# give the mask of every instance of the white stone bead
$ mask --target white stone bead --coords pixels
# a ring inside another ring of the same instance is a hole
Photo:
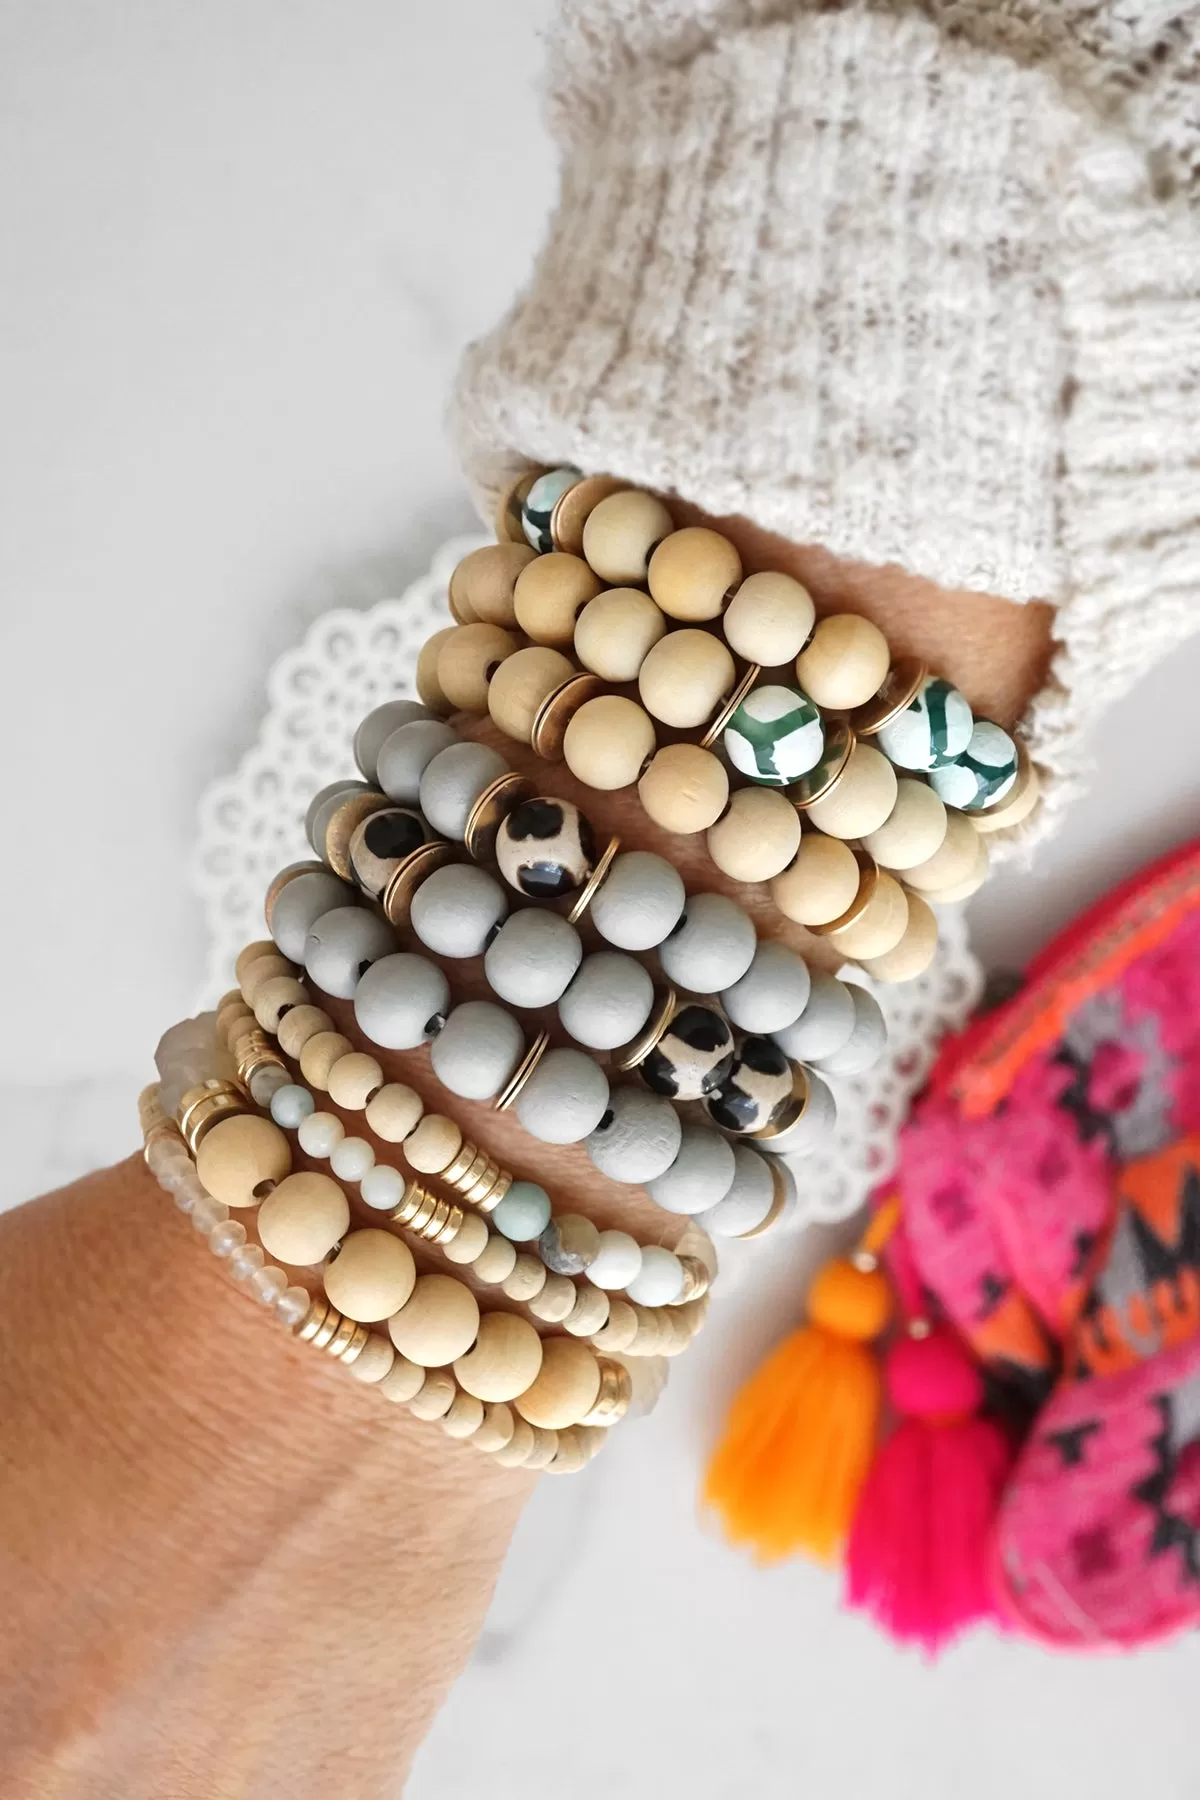
[[[376,1163],[361,1176],[360,1192],[363,1202],[375,1210],[390,1211],[400,1204],[407,1182],[398,1170],[387,1164]]]
[[[627,1285],[628,1298],[638,1304],[649,1306],[669,1305],[677,1299],[683,1288],[684,1278],[682,1264],[672,1251],[659,1246],[646,1246],[642,1251],[641,1271]]]
[[[680,920],[686,901],[686,891],[677,870],[664,858],[651,852],[635,851],[619,854],[591,903],[588,916],[599,934],[617,948],[638,953],[660,945]]]
[[[693,1221],[715,1236],[725,1238],[741,1237],[757,1228],[766,1218],[774,1203],[775,1187],[771,1168],[762,1155],[745,1145],[739,1144],[734,1147],[735,1170],[734,1179],[727,1194],[713,1206],[694,1217]]]
[[[831,1056],[848,1042],[854,1029],[856,1015],[852,996],[846,984],[822,970],[812,970],[809,998],[804,1010],[793,1024],[769,1033],[791,1059],[806,1062]]]
[[[419,886],[413,898],[410,917],[412,932],[436,955],[458,960],[482,955],[493,932],[509,911],[504,887],[485,870],[471,864],[450,864],[434,872]]]
[[[851,1076],[863,1073],[874,1067],[886,1048],[887,1030],[883,1013],[875,997],[862,986],[854,982],[846,982],[855,1010],[855,1020],[851,1036],[839,1050],[817,1060],[816,1066],[827,1075]]]
[[[397,699],[381,703],[364,717],[354,734],[353,753],[357,766],[367,782],[376,783],[378,779],[378,759],[382,747],[389,737],[402,727],[416,721],[430,721],[431,713],[417,700]]]
[[[659,960],[664,974],[676,986],[700,995],[717,994],[740,980],[752,963],[757,945],[755,929],[744,909],[726,895],[700,892],[689,897],[679,924],[659,947]]]
[[[599,1247],[587,1269],[587,1278],[598,1287],[611,1291],[619,1291],[637,1276],[642,1266],[642,1250],[636,1240],[627,1233],[617,1230],[606,1230],[599,1233]]]
[[[507,1004],[523,1008],[539,1008],[559,1001],[582,961],[582,946],[578,931],[563,916],[531,906],[520,908],[509,915],[485,951],[484,971],[495,994]]]
[[[671,1167],[660,1177],[644,1184],[652,1199],[666,1210],[675,1214],[693,1215],[706,1211],[724,1197],[732,1184],[736,1166],[732,1147],[726,1138],[706,1126],[684,1125],[679,1153]]]
[[[751,965],[740,979],[722,992],[721,999],[728,1017],[735,1026],[752,1033],[769,1033],[794,1023],[805,1009],[811,990],[811,973],[802,958],[786,946],[772,938],[758,942]]]
[[[345,1129],[341,1121],[335,1114],[316,1112],[302,1120],[297,1130],[297,1141],[306,1155],[316,1158],[328,1159],[345,1135]]]
[[[329,1159],[332,1172],[342,1181],[358,1183],[374,1164],[375,1158],[373,1148],[365,1139],[353,1136],[344,1138],[333,1148]]]

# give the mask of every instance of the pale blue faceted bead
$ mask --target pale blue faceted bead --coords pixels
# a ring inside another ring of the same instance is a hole
[[[428,720],[433,716],[418,700],[398,699],[382,703],[366,715],[357,728],[353,742],[354,758],[364,778],[371,783],[378,782],[378,757],[382,745],[391,734],[404,725],[417,720]]]
[[[913,701],[877,732],[875,742],[896,767],[917,771],[928,771],[949,762],[967,750],[974,724],[970,706],[962,694],[942,677],[928,677]]]
[[[490,1221],[497,1230],[513,1242],[522,1243],[538,1238],[549,1223],[553,1204],[544,1189],[530,1181],[515,1181],[490,1216]]]
[[[284,1129],[298,1129],[302,1121],[316,1111],[315,1099],[311,1092],[299,1084],[290,1083],[278,1089],[271,1099],[270,1112],[272,1119]]]
[[[551,520],[555,505],[565,493],[582,479],[581,470],[571,466],[562,466],[549,471],[537,478],[522,503],[521,514],[522,529],[529,544],[542,555],[554,550]]]

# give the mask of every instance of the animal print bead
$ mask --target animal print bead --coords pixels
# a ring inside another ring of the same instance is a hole
[[[709,1115],[718,1126],[732,1133],[743,1134],[761,1130],[778,1121],[790,1101],[793,1087],[793,1073],[789,1059],[776,1043],[767,1037],[751,1035],[743,1039],[728,1075],[706,1102]]]
[[[798,689],[778,684],[769,684],[754,688],[733,714],[723,734],[724,747],[732,765],[754,782],[784,787],[810,771],[820,760],[824,746],[824,730],[817,707]]]
[[[699,1004],[688,1004],[677,1010],[667,1029],[640,1066],[641,1077],[652,1090],[678,1100],[702,1099],[720,1087],[734,1063],[734,1041],[729,1023],[713,1009]]]
[[[542,796],[520,803],[501,823],[494,852],[501,874],[513,889],[540,900],[567,894],[585,885],[595,866],[595,844],[591,826],[575,806],[567,801]]]
[[[356,881],[366,894],[379,898],[401,862],[426,841],[425,825],[419,813],[405,808],[395,807],[382,810],[364,819],[356,829],[349,845],[349,859]]]
[[[878,731],[876,742],[896,767],[919,771],[926,771],[948,764],[967,750],[974,723],[970,706],[961,693],[942,677],[929,677],[907,706]]]

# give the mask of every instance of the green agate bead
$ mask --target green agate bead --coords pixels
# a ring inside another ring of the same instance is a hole
[[[733,713],[722,737],[728,759],[736,770],[759,784],[784,787],[800,778],[818,764],[824,749],[824,730],[820,714],[813,702],[799,689],[777,684],[769,684],[753,689]]]

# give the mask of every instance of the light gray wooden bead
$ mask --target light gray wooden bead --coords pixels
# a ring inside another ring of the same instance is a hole
[[[718,993],[740,980],[750,967],[757,947],[755,928],[742,907],[725,895],[702,893],[689,897],[681,919],[669,937],[659,945],[659,959],[663,972],[674,985],[703,996]]]
[[[316,920],[329,911],[354,903],[353,890],[332,873],[310,870],[294,877],[280,890],[271,907],[268,928],[281,953],[296,964],[303,961],[308,934]]]
[[[451,1092],[467,1099],[486,1100],[494,1098],[511,1078],[525,1051],[524,1032],[505,1009],[486,1001],[469,1001],[452,1009],[431,1048],[431,1062],[437,1076]]]
[[[393,950],[395,941],[391,928],[385,921],[363,907],[339,906],[320,915],[309,930],[304,949],[304,966],[311,979],[326,994],[345,999],[353,998],[360,977],[370,965]]]
[[[419,804],[428,822],[441,836],[454,841],[462,841],[471,809],[485,788],[509,769],[505,759],[486,745],[463,741],[450,746],[433,757],[420,778]]]
[[[576,1143],[594,1131],[609,1105],[609,1080],[593,1059],[581,1051],[559,1047],[545,1054],[516,1098],[514,1108],[524,1128],[543,1143]]]
[[[660,1176],[647,1182],[645,1186],[652,1199],[665,1210],[676,1214],[695,1215],[710,1208],[722,1199],[731,1187],[736,1172],[733,1148],[727,1139],[707,1127],[688,1124],[682,1128],[680,1149],[672,1165]]]
[[[305,819],[305,831],[307,839],[318,857],[323,857],[325,832],[330,816],[342,799],[353,793],[365,793],[371,791],[369,783],[353,779],[342,779],[329,784],[318,791],[309,802]]]
[[[821,1078],[811,1071],[808,1076],[809,1094],[808,1101],[801,1116],[789,1130],[772,1139],[763,1141],[763,1148],[774,1155],[786,1154],[807,1155],[826,1143],[836,1122],[837,1110],[833,1094]]]
[[[579,932],[561,915],[526,906],[511,913],[486,949],[484,962],[485,974],[495,994],[509,1005],[532,1009],[558,1002],[578,968],[583,955]]]
[[[811,987],[810,971],[802,958],[786,946],[773,939],[758,942],[751,965],[740,979],[721,993],[721,1000],[732,1023],[750,1033],[767,1033],[784,1028],[797,1020],[807,1004]]]
[[[852,999],[855,1011],[855,1022],[850,1038],[840,1049],[817,1060],[817,1065],[824,1074],[840,1076],[858,1075],[874,1067],[883,1053],[887,1040],[886,1021],[877,1000],[864,988],[853,981],[846,984]]]
[[[419,800],[421,778],[430,761],[441,752],[459,741],[453,729],[443,721],[426,716],[395,728],[381,745],[377,757],[377,782],[382,791],[400,805],[415,805]]]
[[[654,1002],[654,987],[651,977],[640,963],[622,952],[597,952],[585,958],[559,1003],[559,1017],[567,1032],[579,1043],[593,1050],[611,1050],[630,1042],[645,1025]]]
[[[631,851],[617,855],[605,880],[591,902],[589,916],[601,936],[616,947],[628,951],[644,951],[661,944],[682,917],[687,893],[676,869],[662,857],[647,851]]]
[[[449,1004],[449,985],[441,969],[424,957],[404,952],[390,954],[373,963],[360,979],[354,995],[354,1011],[359,1028],[372,1044],[391,1050],[412,1049],[429,1040],[441,1029]]]
[[[353,740],[353,751],[355,762],[367,782],[378,784],[378,760],[381,748],[388,737],[399,728],[413,721],[422,720],[429,721],[432,717],[428,709],[417,700],[397,699],[376,706],[359,724]]]
[[[716,1237],[740,1237],[753,1230],[765,1220],[774,1202],[775,1186],[771,1168],[762,1155],[744,1143],[734,1146],[735,1173],[732,1184],[724,1197],[696,1217],[696,1223]]]
[[[638,1086],[621,1086],[611,1090],[608,1107],[594,1131],[587,1137],[585,1147],[594,1166],[603,1174],[618,1182],[639,1186],[667,1172],[679,1152],[682,1130],[681,1120],[670,1100]]]
[[[856,1014],[852,995],[847,985],[825,971],[813,969],[808,1002],[797,1020],[787,1027],[774,1030],[770,1034],[792,1060],[807,1062],[832,1055],[848,1042],[854,1029]]]
[[[505,916],[509,907],[503,886],[485,870],[470,864],[451,864],[433,872],[417,889],[412,900],[410,920],[413,931],[423,944],[437,955],[459,959],[483,955],[490,934]]]

